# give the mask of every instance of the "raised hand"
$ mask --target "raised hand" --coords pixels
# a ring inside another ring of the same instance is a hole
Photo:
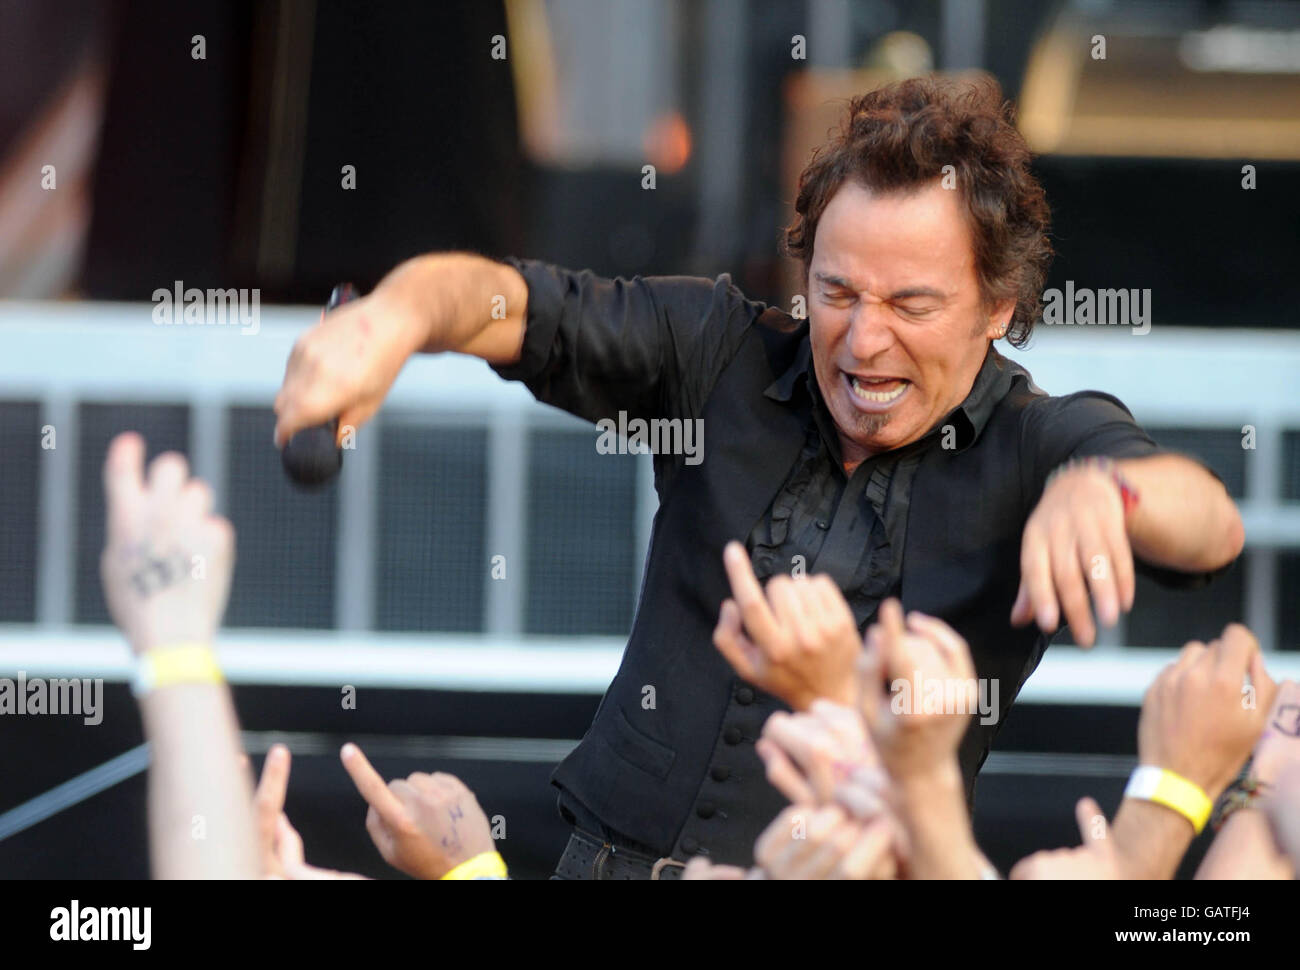
[[[764,831],[755,846],[755,859],[767,877],[775,879],[890,879],[898,877],[894,842],[896,829],[888,817],[882,816],[865,822],[852,818],[842,807],[835,805],[818,808],[796,805],[785,809]]]
[[[262,872],[263,878],[289,878],[282,863],[278,835],[280,829],[279,820],[284,813],[291,759],[288,747],[276,743],[267,753],[263,763],[262,773],[254,793],[254,805]]]
[[[488,821],[472,792],[457,777],[442,773],[412,773],[407,779],[385,782],[356,745],[346,744],[341,751],[342,762],[369,807],[366,819],[366,828],[381,855],[389,864],[415,878],[439,879],[463,862],[496,849]]]
[[[281,813],[277,818],[276,841],[277,864],[282,875],[271,876],[267,878],[282,878],[290,880],[364,880],[368,878],[357,874],[327,869],[310,865],[305,862],[302,839],[285,814]]]
[[[731,541],[724,551],[724,562],[733,596],[723,602],[714,635],[714,644],[743,679],[784,700],[797,710],[804,710],[819,696],[844,704],[852,703],[856,693],[854,668],[862,643],[851,611],[834,582],[824,575],[792,577],[778,574],[770,579],[765,590],[759,583],[743,545]]]
[[[820,805],[832,801],[838,787],[861,772],[879,769],[880,763],[861,717],[855,709],[822,699],[813,702],[808,711],[791,714],[776,712],[766,721],[756,748],[766,767],[768,780],[793,802]]]
[[[284,813],[284,806],[290,770],[290,753],[286,746],[277,744],[268,751],[254,797],[262,875],[265,879],[308,880],[337,879],[360,880],[368,877],[309,865],[305,860],[302,838]]]
[[[1265,720],[1265,726],[1253,750],[1251,770],[1255,777],[1266,784],[1273,785],[1286,768],[1300,763],[1300,684],[1289,680],[1277,685],[1273,702]]]
[[[138,433],[126,432],[112,439],[103,471],[107,502],[107,543],[101,559],[101,576],[109,612],[137,654],[162,646],[211,643],[227,603],[234,560],[234,532],[228,520],[212,514],[212,492],[202,480],[191,478],[185,457],[171,452],[155,458],[144,475],[145,442]]]
[[[1261,806],[1270,825],[1274,840],[1279,852],[1286,856],[1290,863],[1292,876],[1300,870],[1300,761],[1289,761],[1281,770],[1271,785],[1270,793],[1263,799]]]
[[[927,772],[952,761],[979,699],[974,667],[969,648],[961,636],[943,621],[913,611],[905,620],[898,600],[888,599],[879,607],[879,621],[869,628],[860,669],[862,681],[861,710],[880,757],[892,777],[900,779]],[[939,710],[930,710],[923,700],[930,684],[941,684],[946,704]],[[891,685],[903,680],[922,696],[892,697]]]
[[[1186,644],[1176,660],[1162,671],[1145,694],[1139,722],[1138,742],[1140,763],[1172,771],[1199,786],[1214,801],[1232,781],[1268,723],[1277,689],[1264,667],[1257,640],[1245,626],[1235,623],[1226,626],[1221,636],[1207,645],[1195,640]]]
[[[1118,849],[1098,804],[1092,798],[1084,797],[1076,805],[1076,818],[1082,842],[1079,847],[1038,852],[1019,861],[1010,873],[1010,878],[1020,880],[1048,880],[1061,879],[1114,880],[1126,878]]]

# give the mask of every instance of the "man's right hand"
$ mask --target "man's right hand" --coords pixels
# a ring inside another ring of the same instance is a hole
[[[376,413],[408,358],[423,346],[428,335],[414,311],[381,287],[369,295],[344,304],[322,317],[319,323],[298,338],[288,361],[282,387],[273,404],[276,415],[275,444],[281,448],[296,431],[338,418],[341,436],[345,427],[359,427]]]
[[[338,418],[340,441],[347,427],[358,428],[377,412],[406,361],[417,352],[461,352],[496,363],[517,361],[522,345],[528,293],[525,278],[511,266],[471,254],[443,253],[417,257],[398,266],[369,295],[344,304],[326,315],[296,342],[274,408],[277,418],[274,443],[281,448],[295,432]]]

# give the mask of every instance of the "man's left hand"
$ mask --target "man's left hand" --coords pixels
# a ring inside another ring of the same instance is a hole
[[[1082,648],[1094,645],[1096,632],[1090,605],[1095,604],[1098,621],[1112,627],[1118,620],[1121,608],[1126,612],[1132,608],[1135,592],[1134,562],[1120,492],[1112,474],[1104,468],[1082,465],[1061,471],[1050,482],[1024,528],[1021,553],[1021,583],[1011,615],[1012,625],[1021,626],[1035,620],[1044,632],[1055,632],[1064,614],[1074,639]]]

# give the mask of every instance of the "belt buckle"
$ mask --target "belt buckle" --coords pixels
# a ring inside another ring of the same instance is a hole
[[[675,867],[684,870],[687,864],[668,857],[662,857],[653,863],[650,879],[654,881],[662,881],[662,875],[665,868]]]

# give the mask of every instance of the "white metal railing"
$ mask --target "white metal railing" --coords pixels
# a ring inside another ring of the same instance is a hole
[[[234,405],[270,406],[295,337],[319,318],[319,308],[263,306],[256,334],[231,326],[157,326],[149,304],[0,302],[0,397],[41,401],[42,423],[55,425],[61,446],[42,453],[36,624],[0,626],[0,669],[125,678],[128,658],[112,630],[70,625],[77,518],[75,505],[77,404],[82,401],[190,404],[191,462],[222,496],[226,407]],[[1232,429],[1254,426],[1256,448],[1244,452],[1248,494],[1241,506],[1247,530],[1246,620],[1268,648],[1275,641],[1276,597],[1297,594],[1276,589],[1276,550],[1300,548],[1300,504],[1281,501],[1282,435],[1300,428],[1300,334],[1281,331],[1205,331],[1156,326],[1140,337],[1120,328],[1041,328],[1029,352],[1006,351],[1030,370],[1039,386],[1057,395],[1091,387],[1114,393],[1145,425]],[[485,631],[482,635],[398,634],[374,631],[372,582],[376,488],[373,449],[359,448],[345,461],[340,488],[335,631],[229,631],[222,635],[223,658],[232,681],[443,687],[460,689],[601,692],[616,669],[622,638],[540,638],[521,635],[523,582],[485,583]],[[583,427],[578,421],[535,402],[523,387],[500,381],[481,360],[445,355],[411,360],[392,390],[383,420],[473,424],[488,429],[487,546],[522,564],[526,497],[521,451],[530,427]],[[1116,648],[1124,637],[1122,628],[1091,653],[1068,649],[1052,650],[1024,692],[1028,701],[1134,703],[1171,651]],[[638,563],[647,541],[655,506],[649,459],[641,457],[637,488]],[[1269,660],[1282,676],[1300,677],[1300,656],[1281,654]]]

